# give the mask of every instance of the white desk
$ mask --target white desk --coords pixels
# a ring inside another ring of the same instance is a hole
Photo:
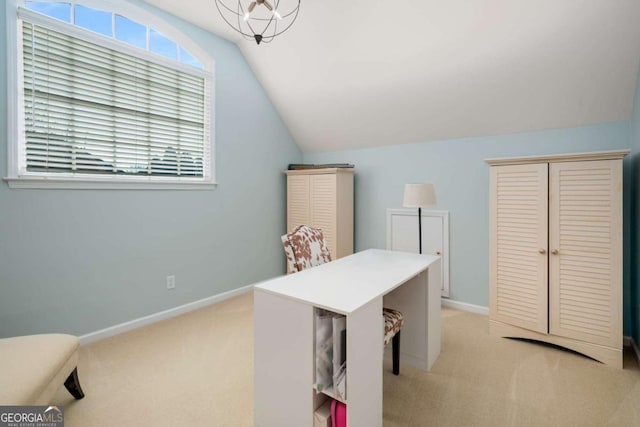
[[[319,307],[347,316],[347,421],[349,427],[369,427],[382,426],[383,305],[401,310],[406,318],[402,329],[400,367],[411,365],[428,371],[440,353],[441,337],[440,298],[440,257],[371,249],[298,273],[281,277],[256,285],[254,289],[254,412],[256,427],[313,426],[313,412],[326,398],[313,389],[315,367],[314,338],[314,308]]]

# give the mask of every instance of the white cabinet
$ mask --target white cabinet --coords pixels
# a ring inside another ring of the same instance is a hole
[[[286,171],[287,177],[287,232],[291,232],[298,226],[304,224],[321,229],[329,247],[331,255],[334,260],[353,253],[353,180],[354,172],[352,168],[329,168],[325,169],[290,170]]]
[[[490,269],[491,277],[490,308],[491,319],[542,333],[547,333],[548,279],[547,237],[548,233],[548,163],[535,163],[535,164],[491,166],[491,225],[490,229],[491,243]]]
[[[622,159],[628,150],[544,157],[488,160],[490,166],[491,241],[490,250],[490,331],[492,335],[535,339],[570,348],[607,364],[622,368]]]
[[[422,210],[422,254],[442,256],[441,281],[442,285],[441,296],[449,297],[449,211],[436,211]],[[386,249],[390,250],[419,253],[418,228],[418,214],[417,209],[406,209],[387,209],[387,230]]]
[[[550,220],[549,246],[551,250],[549,261],[549,333],[613,348],[622,348],[622,164],[622,160],[599,161],[550,164],[550,195],[556,195],[549,200]]]

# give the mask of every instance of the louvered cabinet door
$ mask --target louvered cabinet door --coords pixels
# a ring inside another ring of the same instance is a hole
[[[287,175],[287,232],[293,231],[298,225],[309,224],[310,218],[310,202],[309,198],[310,180],[308,175]]]
[[[321,229],[329,247],[332,259],[337,259],[337,250],[336,241],[337,237],[336,214],[337,205],[336,194],[336,188],[337,178],[335,173],[331,174],[310,175],[310,221],[312,226]]]
[[[547,202],[548,180],[548,163],[498,166],[491,167],[491,196],[491,223],[490,306],[490,319],[543,333],[548,332],[548,279],[547,260],[548,206]]]
[[[622,198],[622,160],[603,160],[597,161],[554,163],[550,165],[550,243],[549,290],[550,330],[552,334],[617,348],[622,348],[621,280],[622,262],[622,227],[621,220]]]

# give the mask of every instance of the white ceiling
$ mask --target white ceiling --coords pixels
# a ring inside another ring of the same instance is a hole
[[[631,115],[640,55],[640,0],[412,0],[379,1],[371,0],[302,0],[299,17],[289,31],[266,45],[242,39],[220,19],[214,0],[146,0],[147,2],[237,43],[297,142],[303,151],[321,151],[528,131],[627,120]]]

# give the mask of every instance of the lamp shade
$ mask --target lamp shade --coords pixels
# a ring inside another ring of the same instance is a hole
[[[436,203],[435,189],[433,184],[429,183],[411,183],[405,185],[403,204],[403,207],[412,208],[433,205]]]

